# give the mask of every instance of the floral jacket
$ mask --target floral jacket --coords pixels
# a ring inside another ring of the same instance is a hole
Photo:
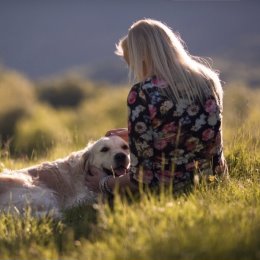
[[[150,186],[157,186],[161,183],[172,183],[174,189],[178,190],[193,183],[194,174],[210,176],[222,175],[226,168],[223,152],[221,124],[222,118],[221,111],[213,97],[206,99],[203,105],[199,102],[195,102],[191,104],[186,99],[182,99],[176,104],[166,97],[160,90],[161,87],[167,87],[166,82],[154,77],[148,79],[144,82],[135,84],[132,88],[129,93],[127,102],[128,106],[128,124],[130,155],[130,177],[133,182],[141,182]]]

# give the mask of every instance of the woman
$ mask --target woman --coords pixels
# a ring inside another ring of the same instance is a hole
[[[130,169],[125,175],[115,178],[111,176],[100,179],[101,174],[99,170],[92,168],[93,174],[87,177],[87,185],[94,191],[107,191],[112,192],[117,184],[122,191],[127,187],[133,190],[141,183],[153,188],[162,185],[172,185],[174,192],[184,191],[193,184],[195,176],[203,176],[210,179],[228,174],[223,152],[222,133],[221,128],[222,124],[223,92],[218,75],[207,66],[203,65],[198,58],[193,57],[186,51],[180,38],[175,35],[171,29],[159,21],[148,19],[136,21],[130,28],[127,35],[119,41],[116,53],[124,58],[129,66],[130,74],[136,81],[129,93],[127,102],[129,111],[128,120],[128,137],[130,152]],[[109,131],[107,135],[115,134],[127,139],[126,132],[123,128]]]

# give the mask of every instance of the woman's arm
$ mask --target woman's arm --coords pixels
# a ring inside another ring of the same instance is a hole
[[[149,106],[150,102],[149,95],[143,91],[142,87],[137,85],[131,89],[128,100],[128,117],[129,139],[130,163],[129,172],[131,172],[131,182],[135,181],[135,182],[149,185],[152,181],[154,177],[154,146],[153,129],[150,115]]]
[[[118,188],[120,193],[124,193],[128,188],[129,190],[134,192],[138,190],[138,188],[135,184],[131,182],[129,173],[127,173],[118,177],[109,176],[103,177],[103,171],[95,167],[91,167],[90,172],[91,174],[86,175],[85,179],[86,183],[86,184],[91,191],[96,192],[103,192],[103,188],[102,185],[108,188],[107,192],[108,191],[114,192],[116,188]],[[104,179],[106,183],[103,182]],[[107,178],[105,179],[102,178]]]
[[[131,182],[129,173],[127,173],[118,177],[114,178],[111,175],[111,178],[108,178],[107,183],[108,188],[112,190],[110,191],[115,191],[118,187],[118,189],[120,193],[124,193],[127,189],[130,189],[130,191],[135,192],[138,190],[138,187]]]
[[[126,128],[118,128],[116,129],[112,129],[108,131],[106,131],[108,132],[104,135],[108,137],[109,136],[116,135],[120,137],[126,141],[127,143],[128,141],[128,129]]]
[[[138,89],[132,89],[129,95],[132,99],[128,101],[129,112],[128,122],[129,128],[130,165],[129,172],[121,176],[113,178],[114,177],[103,177],[104,175],[101,170],[94,168],[89,171],[93,174],[86,177],[87,186],[93,191],[98,192],[109,191],[113,192],[118,185],[119,192],[123,192],[129,189],[132,191],[138,191],[138,182],[149,184],[153,178],[153,158],[154,154],[153,147],[153,142],[152,127],[146,98],[144,93]],[[119,129],[114,129],[107,132],[106,136],[117,135],[123,138],[123,136],[128,136],[128,130],[124,127]],[[141,171],[139,175],[139,170]]]

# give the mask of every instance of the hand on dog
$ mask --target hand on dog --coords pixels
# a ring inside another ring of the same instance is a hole
[[[116,129],[112,129],[108,131],[107,132],[105,135],[107,137],[111,136],[116,135],[120,137],[125,141],[128,142],[128,129],[126,128],[118,128]]]
[[[86,184],[90,190],[97,193],[101,192],[99,188],[99,184],[100,180],[103,176],[104,172],[96,167],[92,166],[93,167],[90,167],[89,173],[85,176],[85,180]]]

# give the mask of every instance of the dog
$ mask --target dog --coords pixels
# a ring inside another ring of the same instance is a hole
[[[91,191],[85,184],[85,178],[91,166],[95,166],[103,171],[104,175],[112,175],[119,176],[126,173],[129,163],[129,149],[128,145],[124,140],[117,136],[112,136],[108,137],[104,137],[94,142],[89,143],[85,149],[75,152],[64,158],[56,160],[52,162],[45,162],[39,165],[15,171],[5,171],[0,174],[0,211],[12,213],[17,212],[22,215],[29,206],[33,215],[40,216],[51,215],[58,218],[62,216],[62,211],[78,205],[81,203],[91,204],[97,201],[98,194]]]

